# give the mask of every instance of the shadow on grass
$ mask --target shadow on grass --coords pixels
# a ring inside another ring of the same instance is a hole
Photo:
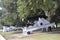
[[[52,31],[49,31],[45,32],[47,31],[43,31],[40,29],[32,32],[37,33],[42,33],[53,34],[60,34],[60,27],[56,27],[58,28],[53,28]]]
[[[22,33],[22,30],[18,30],[16,31],[15,31],[11,34],[17,34]]]
[[[54,34],[60,34],[60,27],[58,27],[53,29],[51,30],[53,31],[43,32],[42,33]]]

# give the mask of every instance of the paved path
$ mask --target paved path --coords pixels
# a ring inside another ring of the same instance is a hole
[[[1,34],[0,36],[0,40],[6,40]]]

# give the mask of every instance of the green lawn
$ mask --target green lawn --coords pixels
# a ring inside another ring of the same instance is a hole
[[[33,40],[60,40],[60,34],[56,33],[57,34],[48,32],[44,32],[36,31],[38,32],[33,32],[33,34],[31,34],[28,36],[21,37],[20,40],[25,40],[23,39],[30,40],[28,39]],[[19,33],[21,31],[16,31],[6,32],[1,32],[0,30],[0,34],[1,34],[8,37],[7,35],[9,35],[11,38],[10,34],[11,35],[18,33],[17,34],[19,34],[18,36],[20,36],[20,34]],[[17,35],[16,35],[16,39],[17,37]]]
[[[36,40],[38,39],[39,40],[60,40],[59,36],[60,38],[60,33],[59,35],[57,34],[37,34],[37,35],[32,37],[36,38]]]
[[[60,40],[60,34],[54,34],[42,33],[38,33],[34,34],[29,36],[30,37],[25,37],[25,40],[27,38],[28,39],[33,38],[31,39],[38,40]],[[23,37],[22,39],[24,39]]]
[[[16,31],[4,32],[0,31],[0,34],[3,35],[9,35],[21,32],[21,29],[19,32],[18,30]]]

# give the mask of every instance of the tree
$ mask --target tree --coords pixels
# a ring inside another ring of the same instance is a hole
[[[35,16],[35,15],[38,15],[41,14],[41,11],[43,10],[48,17],[50,21],[50,17],[51,15],[50,14],[53,14],[54,15],[53,13],[50,13],[53,12],[55,8],[54,8],[55,4],[53,3],[53,0],[19,0],[17,1],[17,6],[18,8],[17,8],[17,11],[19,14],[21,18],[24,18],[25,16],[28,16],[29,17],[29,16]],[[39,11],[37,12],[37,8]],[[41,9],[43,9],[41,10]],[[28,15],[30,15],[28,16]]]
[[[14,25],[16,23],[17,23],[16,20],[19,20],[17,19],[17,13],[16,10],[17,10],[17,3],[16,2],[17,2],[17,0],[2,0],[2,4],[4,9],[8,10],[8,11],[6,11],[6,14],[4,13],[4,14],[2,12],[3,16],[2,17],[0,17],[1,18],[2,25]],[[5,15],[4,15],[5,14]],[[15,23],[14,23],[15,22]]]
[[[55,14],[56,15],[52,16],[52,21],[56,23],[56,28],[59,22],[60,24],[60,0],[55,0],[56,6]]]
[[[42,5],[40,6],[44,11],[47,16],[48,16],[48,20],[51,20],[51,16],[55,14],[50,12],[54,12],[55,10],[55,4],[53,0],[43,0]]]
[[[3,7],[7,9],[8,11],[8,12],[12,13],[16,13],[17,3],[16,4],[17,0],[3,0]]]
[[[14,20],[16,20],[17,16],[14,14],[8,14],[2,18],[2,22],[5,24],[2,25],[13,25]]]
[[[28,8],[27,6],[26,8],[27,4],[25,1],[19,0],[17,2],[17,11],[19,15],[20,19],[25,18],[26,18],[29,12]]]
[[[48,18],[50,18],[51,15],[49,15],[54,13],[50,13],[53,11],[51,10],[54,10],[55,3],[54,5],[53,0],[3,0],[3,7],[5,7],[8,11],[9,15],[8,13],[3,19],[3,21],[5,24],[12,25],[17,25],[21,22],[19,20],[23,19],[27,19],[27,17],[31,17],[40,16],[40,15],[42,12],[42,11],[46,12],[44,13],[47,14]],[[49,20],[50,20],[51,19],[49,19]]]

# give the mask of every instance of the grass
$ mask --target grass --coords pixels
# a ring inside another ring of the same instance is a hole
[[[0,34],[3,35],[9,35],[21,32],[21,29],[19,32],[18,30],[16,31],[4,32],[0,31]]]
[[[30,39],[31,38],[35,40],[60,40],[60,34],[54,34],[42,33],[37,33],[33,35],[28,36],[30,37],[24,37]]]
[[[30,40],[28,39],[39,40],[60,40],[60,34],[57,34],[45,32],[36,32],[32,34],[31,34],[28,36],[20,38],[20,39],[24,40],[22,39],[27,39]],[[19,32],[21,31],[17,31],[5,32],[0,31],[0,34],[7,36],[5,35],[9,35],[9,36],[14,34],[15,33]]]
[[[60,36],[56,34],[38,34],[35,36],[32,37],[37,39],[35,40],[39,39],[37,40],[60,40],[59,36],[60,38]]]
[[[40,32],[40,31],[34,31],[33,34],[30,34],[29,36],[25,36],[20,38],[20,40],[25,40],[26,39],[26,40],[60,40],[60,34],[59,33],[52,33],[52,32]],[[21,31],[10,31],[10,32],[2,32],[2,31],[0,31],[0,34],[4,36],[7,36],[7,37],[10,36],[11,37],[10,35],[13,35],[13,34],[19,34],[18,36],[22,36],[19,33],[20,33]],[[17,35],[16,35],[16,38],[17,38]],[[8,36],[7,35],[8,35]]]

